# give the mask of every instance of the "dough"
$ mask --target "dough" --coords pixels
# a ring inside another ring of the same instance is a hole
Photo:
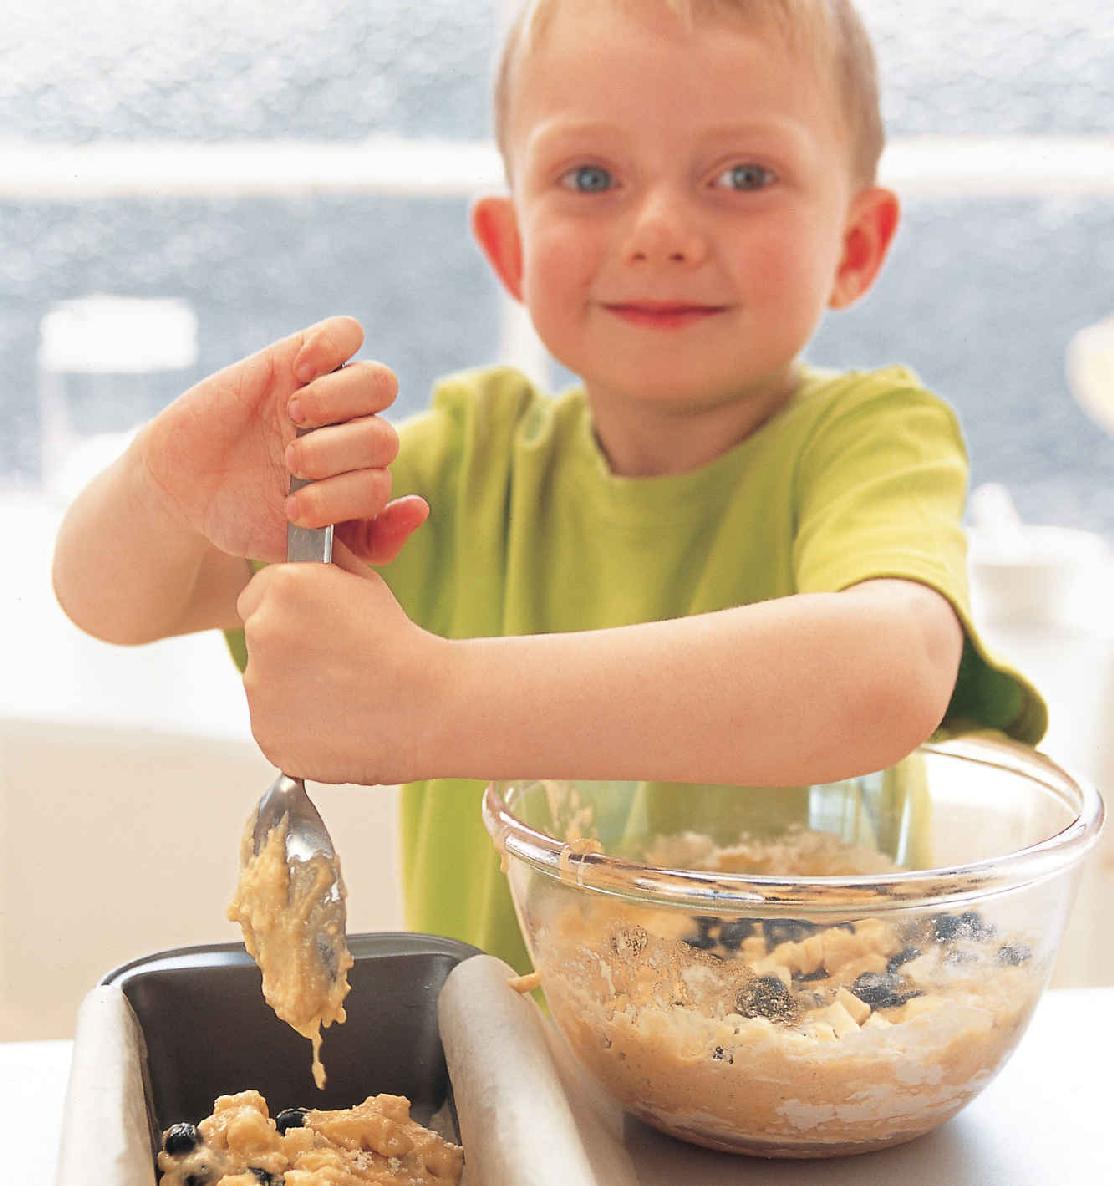
[[[350,989],[347,974],[354,962],[343,934],[342,913],[327,899],[334,880],[331,865],[321,856],[295,864],[292,876],[286,861],[286,822],[271,829],[258,855],[253,850],[253,818],[245,829],[241,843],[241,873],[235,896],[227,916],[241,925],[245,946],[261,970],[263,996],[278,1016],[313,1043],[313,1078],[319,1089],[324,1087],[326,1079],[320,1056],[322,1028],[347,1019],[343,1003]],[[338,886],[342,901],[345,888]]]
[[[785,1156],[822,1156],[884,1147],[922,1134],[952,1116],[986,1084],[1015,1045],[1038,998],[1046,974],[1024,937],[1004,934],[978,912],[897,911],[863,919],[721,918],[643,907],[549,883],[528,902],[527,915],[549,1005],[582,1061],[628,1110],[667,1132],[711,1148]],[[644,858],[650,865],[802,875],[876,873],[889,863],[877,853],[849,849],[832,836],[801,830],[777,842],[747,841],[721,850],[699,836],[671,837]]]
[[[464,1151],[411,1119],[406,1097],[379,1094],[350,1109],[334,1111],[290,1109],[271,1119],[265,1099],[256,1091],[250,1090],[216,1099],[212,1115],[196,1125],[178,1123],[165,1132],[163,1149],[158,1156],[161,1186],[363,1186],[368,1183],[395,1186],[454,1186],[460,1182]]]

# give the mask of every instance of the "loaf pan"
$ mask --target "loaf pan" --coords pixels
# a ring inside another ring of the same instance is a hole
[[[414,1118],[424,1124],[439,1112],[444,1136],[457,1140],[455,1111],[437,1023],[437,998],[447,976],[458,963],[478,953],[476,948],[442,937],[409,933],[371,933],[348,936],[355,963],[349,974],[351,991],[345,1002],[347,1022],[324,1030],[322,1056],[328,1077],[325,1090],[316,1089],[311,1076],[311,1044],[278,1019],[262,997],[259,970],[240,944],[219,944],[161,952],[123,965],[105,976],[101,984],[119,986],[134,1012],[146,1047],[145,1092],[153,1143],[170,1124],[207,1117],[217,1096],[253,1088],[264,1094],[273,1115],[287,1107],[345,1108],[381,1092],[409,1097]],[[445,1112],[453,1130],[444,1132]]]

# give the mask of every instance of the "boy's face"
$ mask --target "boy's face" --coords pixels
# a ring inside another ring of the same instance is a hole
[[[478,217],[477,234],[509,290],[526,303],[538,331],[553,355],[585,381],[591,393],[687,406],[710,406],[751,393],[784,390],[792,366],[829,304],[846,303],[840,279],[854,194],[848,143],[830,83],[784,45],[778,36],[719,22],[698,22],[690,33],[661,5],[637,15],[598,0],[575,0],[558,10],[538,44],[519,65],[508,126],[512,188],[501,238]]]

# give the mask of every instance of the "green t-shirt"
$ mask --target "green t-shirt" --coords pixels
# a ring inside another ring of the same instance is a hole
[[[953,411],[902,368],[840,375],[808,369],[791,403],[740,444],[695,472],[631,479],[612,475],[594,437],[584,392],[576,388],[554,399],[542,394],[519,371],[500,367],[460,373],[439,383],[429,410],[400,426],[401,450],[392,468],[394,494],[420,493],[429,501],[432,516],[382,574],[411,619],[447,639],[590,630],[708,612],[802,592],[836,591],[870,578],[897,577],[922,582],[950,600],[968,632],[963,661],[944,727],[994,729],[1034,744],[1046,729],[1046,708],[1030,685],[990,656],[972,628],[968,606],[965,539],[961,524],[968,480],[965,446]],[[480,819],[481,782],[438,780],[407,785],[401,799],[401,841],[407,925],[466,940],[525,970],[529,965],[496,854]],[[242,634],[229,640],[242,657]]]

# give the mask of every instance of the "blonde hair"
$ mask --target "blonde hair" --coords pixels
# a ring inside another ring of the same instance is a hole
[[[698,17],[708,15],[774,29],[794,51],[810,54],[816,67],[830,72],[852,149],[852,166],[857,182],[873,185],[885,138],[880,103],[876,61],[872,43],[852,0],[655,0],[676,15],[688,29]],[[537,43],[563,0],[525,0],[507,31],[497,68],[494,92],[494,136],[505,163],[509,163],[509,117],[516,70],[523,58]],[[641,9],[652,0],[592,0]]]

